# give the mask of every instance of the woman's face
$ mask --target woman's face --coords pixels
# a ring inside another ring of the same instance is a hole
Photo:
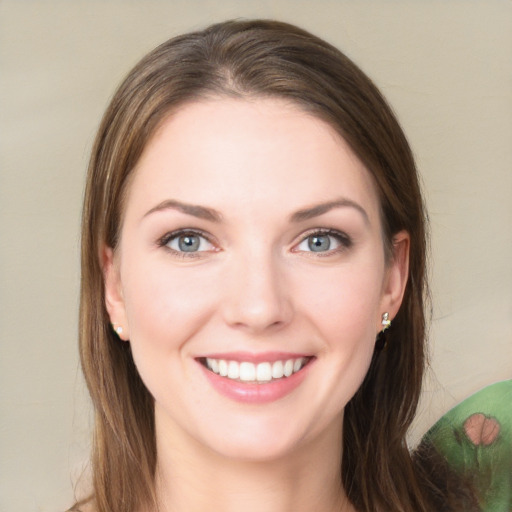
[[[340,434],[344,407],[362,383],[372,356],[383,313],[397,314],[405,283],[408,240],[404,235],[397,237],[398,257],[388,264],[385,260],[377,194],[368,171],[330,126],[282,100],[261,99],[251,100],[217,99],[187,105],[167,119],[145,149],[129,187],[118,250],[104,252],[107,306],[112,322],[123,327],[122,339],[129,340],[139,373],[155,401],[157,435],[183,447],[187,442],[228,456],[259,460],[279,457],[295,450]]]

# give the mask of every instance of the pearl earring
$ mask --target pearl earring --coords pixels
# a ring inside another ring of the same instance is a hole
[[[383,332],[390,327],[391,323],[391,320],[389,320],[389,314],[390,313],[386,312],[384,314],[383,312],[381,324],[382,324],[382,332]]]
[[[117,335],[120,337],[123,332],[123,328],[121,326],[117,326],[114,324],[112,324],[112,326]]]

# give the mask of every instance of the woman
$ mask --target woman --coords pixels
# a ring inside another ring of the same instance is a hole
[[[99,511],[263,510],[430,511],[430,485],[413,463],[404,439],[417,407],[424,365],[425,216],[413,158],[403,133],[386,102],[368,78],[343,53],[297,27],[271,21],[233,21],[169,40],[144,58],[124,80],[106,112],[91,157],[83,216],[80,346],[82,363],[96,415],[92,462],[94,491],[81,509]]]

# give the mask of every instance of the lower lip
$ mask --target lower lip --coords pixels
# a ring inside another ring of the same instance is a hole
[[[199,363],[205,375],[216,391],[225,396],[235,401],[245,403],[260,404],[272,402],[280,399],[293,392],[303,381],[313,361],[310,361],[307,365],[297,372],[288,377],[274,380],[267,383],[247,383],[234,380],[216,374],[209,370]]]

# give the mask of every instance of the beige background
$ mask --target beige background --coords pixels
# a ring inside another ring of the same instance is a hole
[[[319,34],[345,51],[376,81],[396,109],[413,146],[423,178],[433,231],[432,272],[434,310],[431,334],[433,372],[428,379],[413,441],[447,408],[489,382],[512,377],[512,8],[511,0],[437,1],[247,1],[0,1],[0,104],[0,512],[60,511],[71,503],[73,484],[85,465],[88,447],[89,411],[77,364],[78,231],[84,172],[92,139],[105,105],[121,77],[145,52],[172,35],[231,17],[272,17],[293,22]]]

